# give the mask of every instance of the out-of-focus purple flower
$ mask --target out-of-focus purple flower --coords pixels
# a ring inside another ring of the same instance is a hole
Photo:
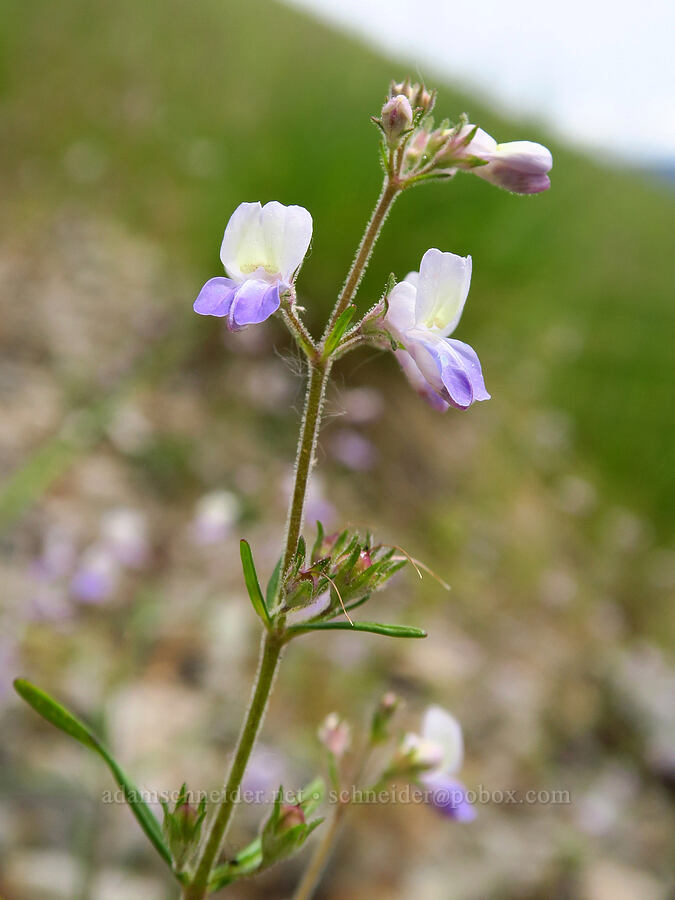
[[[36,620],[56,621],[69,619],[74,613],[67,594],[67,584],[45,581],[38,581],[31,596],[31,616]]]
[[[280,784],[284,782],[287,772],[283,758],[271,748],[259,745],[253,752],[242,781],[241,787],[242,793],[249,793],[255,797],[255,802],[267,803],[273,800]]]
[[[265,321],[279,308],[281,295],[289,290],[307,252],[311,240],[313,223],[310,213],[301,206],[285,206],[273,200],[263,207],[259,202],[240,204],[228,222],[222,243],[220,255],[228,277],[215,277],[206,282],[194,304],[195,311],[200,314],[226,318],[228,326],[232,331]]]
[[[427,790],[429,802],[444,815],[457,821],[464,822],[473,821],[476,812],[468,801],[463,785],[454,778],[455,773],[461,768],[464,752],[461,726],[451,714],[439,706],[430,706],[425,712],[421,734],[410,733],[405,736],[398,752],[398,759],[414,771],[417,778]]]
[[[348,722],[340,718],[338,714],[333,712],[327,716],[318,729],[318,736],[320,741],[334,757],[340,760],[349,747],[351,742],[351,729]]]
[[[133,568],[141,568],[147,563],[150,553],[147,524],[145,516],[139,511],[127,508],[118,508],[107,513],[104,517],[101,524],[101,536],[103,544],[108,548],[119,563],[126,567]]]
[[[367,471],[375,465],[378,455],[377,450],[370,440],[352,429],[340,429],[334,433],[329,445],[333,457],[348,468],[358,471]]]
[[[71,582],[71,591],[75,598],[83,603],[97,604],[109,598],[116,589],[120,574],[120,564],[108,547],[100,544],[95,544],[88,548],[82,556]]]
[[[471,280],[471,258],[431,249],[423,255],[419,272],[409,273],[403,281],[395,285],[388,299],[388,309],[384,319],[384,326],[408,355],[398,357],[411,383],[436,409],[443,409],[442,403],[461,409],[467,409],[473,402],[489,399],[478,358],[474,350],[468,344],[448,337],[455,329],[462,315]]]
[[[40,580],[51,581],[63,578],[71,571],[75,561],[75,544],[70,534],[62,528],[55,526],[48,529],[43,540],[42,554],[32,563],[31,570],[33,575]]]
[[[225,490],[211,492],[205,495],[198,502],[192,525],[192,533],[196,543],[206,545],[218,543],[225,539],[230,533],[239,516],[240,508],[239,502],[234,494]]]
[[[549,172],[553,163],[551,152],[544,146],[538,143],[527,141],[499,143],[482,129],[477,128],[472,139],[466,143],[476,126],[467,123],[450,143],[446,152],[449,161],[457,168],[468,168],[472,173],[497,186],[517,194],[533,194],[547,190],[550,186]],[[476,159],[484,164],[476,166]]]
[[[353,424],[361,425],[375,421],[381,416],[384,409],[384,401],[379,391],[370,387],[358,387],[347,391],[343,394],[341,400],[346,419]]]
[[[473,821],[476,817],[476,811],[472,804],[468,801],[466,788],[458,781],[444,773],[431,771],[419,777],[428,792],[429,803],[443,815],[456,821],[464,823]]]

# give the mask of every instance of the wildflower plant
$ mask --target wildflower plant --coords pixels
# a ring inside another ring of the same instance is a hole
[[[454,124],[432,120],[435,93],[409,80],[392,84],[380,115],[372,118],[380,132],[379,153],[384,175],[383,188],[321,337],[314,337],[304,322],[295,286],[312,237],[312,217],[305,208],[277,203],[241,203],[227,223],[220,253],[226,275],[213,277],[203,286],[193,306],[197,314],[222,318],[234,333],[279,315],[299,348],[306,369],[307,383],[288,512],[279,560],[263,590],[249,542],[240,540],[243,579],[262,632],[259,663],[250,699],[221,795],[208,805],[192,803],[184,784],[174,807],[165,805],[162,826],[125,772],[89,728],[45,692],[21,678],[14,683],[19,695],[47,720],[99,755],[109,768],[144,833],[178,881],[184,900],[199,900],[298,852],[315,829],[324,831],[297,890],[296,900],[311,898],[349,803],[338,801],[326,825],[313,814],[324,792],[321,778],[290,799],[281,790],[255,841],[224,860],[224,843],[240,797],[240,788],[261,726],[284,650],[295,638],[321,631],[338,630],[412,639],[426,637],[420,627],[377,622],[361,616],[362,606],[403,567],[419,565],[398,548],[382,544],[371,535],[349,528],[327,535],[321,523],[304,522],[327,386],[335,362],[358,347],[373,346],[394,354],[412,387],[437,410],[465,409],[489,398],[477,352],[454,336],[470,289],[472,258],[433,248],[422,254],[419,269],[397,282],[392,275],[381,298],[359,317],[355,297],[380,232],[395,200],[412,187],[469,173],[516,194],[535,194],[550,187],[551,153],[542,145],[526,142],[500,144],[463,116]],[[390,726],[399,701],[387,694],[376,709],[352,782],[362,781],[372,750],[381,753],[380,769],[373,786],[404,778],[426,788],[430,804],[455,821],[470,821],[475,815],[455,777],[464,755],[461,728],[454,718],[437,706],[427,710],[421,732],[394,737]],[[318,732],[327,755],[329,784],[334,791],[343,785],[353,743],[351,725],[333,713]],[[236,527],[236,512],[216,494],[203,511],[202,534]],[[129,531],[117,522],[114,535]]]

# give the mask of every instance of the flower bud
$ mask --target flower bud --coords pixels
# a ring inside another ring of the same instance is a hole
[[[351,743],[351,730],[349,725],[345,720],[341,720],[337,713],[331,713],[326,718],[319,728],[318,733],[319,740],[335,758],[341,759]]]
[[[410,82],[410,78],[406,78],[405,81],[398,83],[392,81],[390,85],[389,94],[389,98],[394,98],[400,95],[405,97],[409,102],[413,110],[420,109],[426,114],[432,109],[435,101],[435,92],[427,90],[423,84]]]
[[[278,834],[285,832],[297,826],[306,824],[306,820],[303,809],[300,804],[282,804],[280,808],[279,817],[276,829]]]
[[[389,724],[399,705],[399,697],[392,692],[387,692],[381,699],[373,715],[371,726],[371,743],[381,743],[389,738]]]
[[[381,115],[381,125],[388,143],[392,147],[397,145],[403,133],[411,128],[413,120],[413,111],[409,100],[404,95],[400,94],[387,101],[383,107]]]

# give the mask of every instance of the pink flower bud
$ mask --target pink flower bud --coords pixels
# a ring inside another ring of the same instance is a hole
[[[338,759],[342,757],[348,748],[351,740],[351,730],[349,724],[345,721],[340,719],[337,713],[331,713],[326,718],[320,727],[318,733],[319,740],[329,751],[334,756]]]
[[[409,100],[400,93],[387,101],[382,109],[381,118],[381,124],[388,142],[390,146],[395,146],[398,142],[402,134],[412,126],[413,118],[413,111]]]
[[[520,194],[530,194],[542,192],[550,187],[550,179],[548,175],[553,163],[550,151],[542,145],[531,141],[518,141],[499,144],[493,138],[480,128],[476,130],[472,139],[466,144],[467,140],[476,127],[472,125],[465,125],[450,144],[444,154],[450,163],[458,168],[468,168],[479,177],[501,188]]]
[[[278,833],[290,830],[298,825],[304,825],[306,822],[305,816],[301,806],[298,804],[284,804],[281,806],[277,830]]]

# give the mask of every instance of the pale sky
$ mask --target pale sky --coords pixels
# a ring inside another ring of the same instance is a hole
[[[408,63],[410,71],[432,83],[434,74],[446,75],[480,93],[494,106],[535,118],[571,142],[588,149],[601,148],[639,164],[675,160],[675,3],[665,0],[509,0],[285,0],[356,33]]]

